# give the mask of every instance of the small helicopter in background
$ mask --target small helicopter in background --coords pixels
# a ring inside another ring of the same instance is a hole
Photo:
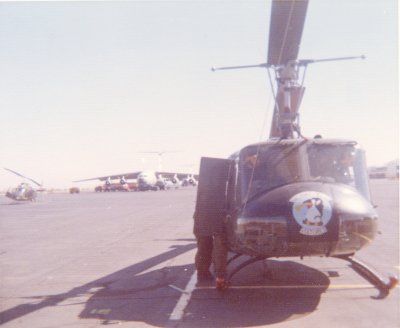
[[[267,69],[271,80],[271,70],[274,74],[276,83],[270,81],[275,97],[275,106],[268,140],[244,147],[227,159],[201,157],[195,213],[195,229],[204,229],[212,223],[219,229],[223,223],[227,237],[229,250],[235,254],[228,263],[243,255],[251,257],[228,274],[228,281],[242,268],[257,261],[281,257],[328,256],[350,261],[353,268],[377,287],[384,298],[399,280],[393,276],[387,280],[363,263],[354,258],[354,254],[372,242],[377,233],[378,215],[371,202],[365,153],[354,140],[326,139],[318,135],[312,138],[306,138],[301,134],[298,111],[305,88],[298,81],[303,81],[307,65],[318,62],[361,58],[365,56],[315,60],[297,60],[309,0],[273,0],[272,4],[267,63],[253,65],[212,68],[213,71],[231,69],[259,67]]]
[[[33,188],[29,183],[25,182],[20,183],[17,187],[13,188],[11,188],[6,192],[5,196],[16,201],[35,201],[37,196],[37,192],[42,191],[44,191],[42,184],[13,170],[7,168],[3,168],[6,170],[18,176],[28,180],[32,182],[40,188]]]

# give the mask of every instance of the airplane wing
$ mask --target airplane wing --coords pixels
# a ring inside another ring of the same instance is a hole
[[[115,180],[121,179],[123,177],[126,179],[137,179],[138,175],[143,172],[148,172],[146,171],[138,171],[134,172],[130,172],[126,173],[116,174],[105,176],[95,177],[86,179],[76,180],[72,182],[79,182],[92,181],[94,180],[107,181],[108,179]],[[160,176],[160,175],[165,178],[173,178],[175,175],[181,180],[193,175],[197,180],[198,176],[198,175],[187,173],[171,172],[158,171],[154,172],[156,176]]]
[[[160,175],[165,178],[172,178],[176,175],[179,180],[181,180],[189,177],[193,175],[194,178],[198,179],[198,175],[197,174],[187,173],[169,172],[162,172],[158,171],[154,173],[158,176]]]
[[[106,176],[97,177],[85,179],[73,181],[74,182],[78,182],[91,181],[95,180],[106,181],[109,179],[113,180],[115,179],[119,179],[123,177],[126,179],[136,179],[138,176],[142,171],[138,171],[134,172],[131,172],[127,173],[110,175]]]

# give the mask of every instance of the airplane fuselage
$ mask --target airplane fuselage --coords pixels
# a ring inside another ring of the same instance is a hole
[[[141,191],[152,190],[156,190],[165,189],[165,185],[163,181],[156,176],[155,172],[147,171],[143,171],[142,173],[141,171],[137,177],[138,185],[138,189]]]

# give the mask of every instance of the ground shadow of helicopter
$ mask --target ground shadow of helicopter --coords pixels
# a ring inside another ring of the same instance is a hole
[[[317,308],[321,294],[329,287],[329,278],[321,272],[298,263],[287,261],[274,264],[274,271],[279,279],[268,280],[271,288],[259,289],[246,288],[230,290],[225,293],[221,293],[213,288],[199,288],[192,293],[191,300],[182,323],[186,327],[210,327],[210,323],[215,327],[239,327],[272,324],[311,313]],[[102,320],[104,324],[118,323],[120,321],[140,321],[153,326],[165,327],[169,325],[169,318],[180,296],[179,292],[171,292],[171,286],[184,287],[194,270],[194,265],[188,266],[173,266],[133,276],[119,273],[106,283],[89,299],[79,318],[96,318]],[[284,284],[286,288],[278,288]],[[239,313],[246,313],[245,317]],[[314,288],[308,288],[312,284]]]
[[[159,269],[151,270],[154,266],[194,249],[197,244],[189,243],[185,245],[172,245],[170,250],[83,285],[74,288],[64,293],[53,295],[38,295],[29,297],[29,302],[4,311],[0,313],[0,323],[3,324],[47,307],[67,306],[66,302],[74,305],[77,297],[84,298],[90,295],[89,299],[82,303],[85,308],[77,315],[82,319],[98,319],[103,325],[114,324],[121,322],[142,322],[149,325],[163,327],[171,325],[170,316],[188,282],[194,271],[194,265],[167,266]],[[270,267],[274,273],[273,280],[269,277],[262,281],[270,288],[250,289],[248,283],[254,283],[254,270],[242,271],[240,276],[243,289],[232,289],[223,294],[213,288],[199,288],[193,291],[190,304],[185,311],[186,315],[182,318],[185,327],[217,326],[224,327],[239,327],[274,323],[297,318],[313,312],[319,303],[321,295],[328,287],[330,283],[329,279],[324,273],[301,264],[290,261],[270,261]],[[248,315],[242,317],[239,313],[244,309]]]
[[[228,289],[222,293],[208,288],[204,289],[200,288],[195,290],[192,295],[191,302],[186,310],[185,327],[208,327],[211,321],[213,327],[239,327],[262,326],[296,319],[308,315],[317,309],[321,296],[328,288],[330,284],[329,278],[322,272],[302,264],[291,261],[282,261],[268,260],[269,272],[273,274],[263,275],[257,267],[253,266],[241,272],[235,281],[235,289]]]
[[[193,249],[197,246],[193,242],[185,245],[172,245],[170,250],[147,259],[106,276],[77,287],[63,293],[52,295],[38,295],[27,298],[31,301],[16,306],[7,310],[0,312],[0,324],[3,324],[47,307],[57,306],[60,303],[79,296],[90,294],[97,295],[101,298],[101,293],[106,293],[108,286],[112,286],[115,284],[118,286],[128,279],[135,278],[136,276],[140,277],[141,273],[146,271],[159,264],[172,258],[176,257]],[[152,282],[153,275],[147,275],[150,277],[145,281],[141,280],[141,283],[145,283],[148,287],[140,286],[139,289],[152,289],[153,280]],[[156,276],[160,275],[162,276],[165,269],[161,269],[156,271]],[[121,299],[128,297],[121,291]],[[179,276],[178,272],[175,269],[174,273]],[[136,288],[139,285],[135,284]],[[107,298],[103,300],[107,301]],[[86,313],[84,309],[83,313]]]

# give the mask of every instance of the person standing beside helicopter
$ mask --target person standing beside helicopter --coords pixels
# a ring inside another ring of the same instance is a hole
[[[195,265],[197,272],[197,279],[198,283],[201,283],[213,280],[214,276],[211,274],[210,269],[212,261],[213,239],[213,235],[212,230],[208,224],[202,224],[203,220],[195,212],[193,216],[194,222],[194,227],[193,232],[196,238],[197,246],[197,251],[195,257]]]
[[[214,264],[216,287],[218,289],[222,289],[226,287],[226,273],[228,250],[228,246],[225,223],[224,220],[225,215],[218,216],[207,216],[200,218],[195,212],[194,217],[194,227],[193,232],[196,238],[197,244],[197,251],[195,257],[195,265],[197,272],[197,280],[199,284],[209,282],[214,280],[214,276],[210,271],[211,264]]]
[[[224,159],[207,158],[203,157],[201,160],[197,194],[196,208],[193,216],[194,220],[193,232],[197,241],[197,252],[195,256],[195,265],[197,272],[198,283],[203,283],[214,279],[214,275],[210,272],[211,264],[214,266],[216,286],[219,290],[226,287],[226,272],[228,252],[227,227],[227,215],[229,206],[227,202],[228,185],[228,181],[233,175],[233,161]]]

